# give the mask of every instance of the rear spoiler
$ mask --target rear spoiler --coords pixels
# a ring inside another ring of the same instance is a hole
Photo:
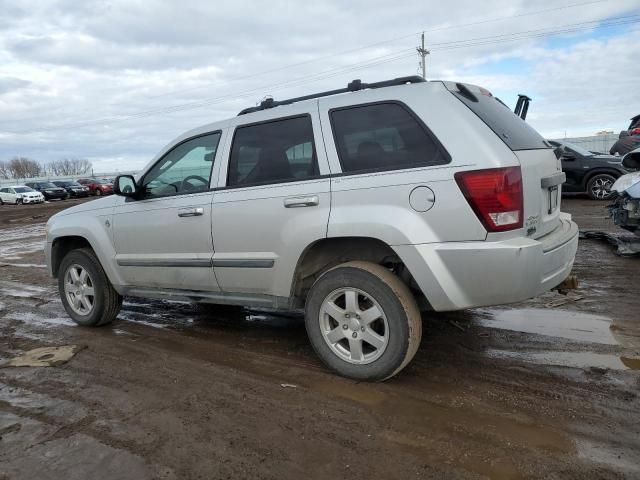
[[[515,109],[514,108],[514,113],[518,116],[525,121],[531,99],[528,95],[518,94],[518,98]]]

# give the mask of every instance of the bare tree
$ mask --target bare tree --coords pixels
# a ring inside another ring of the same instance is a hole
[[[8,163],[0,160],[0,179],[9,179],[10,177],[10,173]]]
[[[32,178],[40,176],[43,172],[41,165],[37,161],[23,157],[16,157],[8,162],[8,168],[10,177],[17,178]]]
[[[47,166],[47,171],[51,174],[57,176],[68,176],[83,175],[88,173],[92,170],[92,166],[91,162],[85,159],[73,158],[66,158],[64,159],[50,162]]]

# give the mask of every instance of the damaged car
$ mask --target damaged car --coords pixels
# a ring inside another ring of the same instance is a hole
[[[637,171],[622,176],[616,180],[611,189],[617,194],[613,204],[608,207],[615,224],[626,230],[634,233],[640,237],[640,147],[626,155],[623,159],[622,163],[625,168]]]

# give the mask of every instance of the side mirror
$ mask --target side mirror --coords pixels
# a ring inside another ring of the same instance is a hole
[[[116,178],[114,184],[114,194],[127,197],[135,197],[138,192],[138,188],[135,181],[134,177],[130,175],[121,175]]]
[[[640,169],[640,151],[634,151],[625,155],[622,160],[622,166],[629,169],[634,170]]]
[[[565,149],[562,153],[561,158],[563,160],[572,161],[576,159],[576,157],[574,153],[570,151],[566,150]]]

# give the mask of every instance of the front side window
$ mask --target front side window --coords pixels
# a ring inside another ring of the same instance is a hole
[[[145,198],[157,197],[181,194],[196,193],[209,190],[213,165],[220,137],[220,131],[192,139],[178,145],[170,151],[145,175],[143,183],[145,190]]]
[[[234,137],[229,164],[227,186],[241,186],[264,183],[275,183],[285,181],[301,180],[318,176],[318,168],[313,139],[313,131],[311,120],[308,116],[273,121],[266,123],[238,127]]]
[[[353,172],[371,170],[390,170],[435,165],[448,163],[449,158],[423,126],[401,105],[394,103],[383,103],[338,109],[331,112],[331,121],[337,149],[343,172]]]

